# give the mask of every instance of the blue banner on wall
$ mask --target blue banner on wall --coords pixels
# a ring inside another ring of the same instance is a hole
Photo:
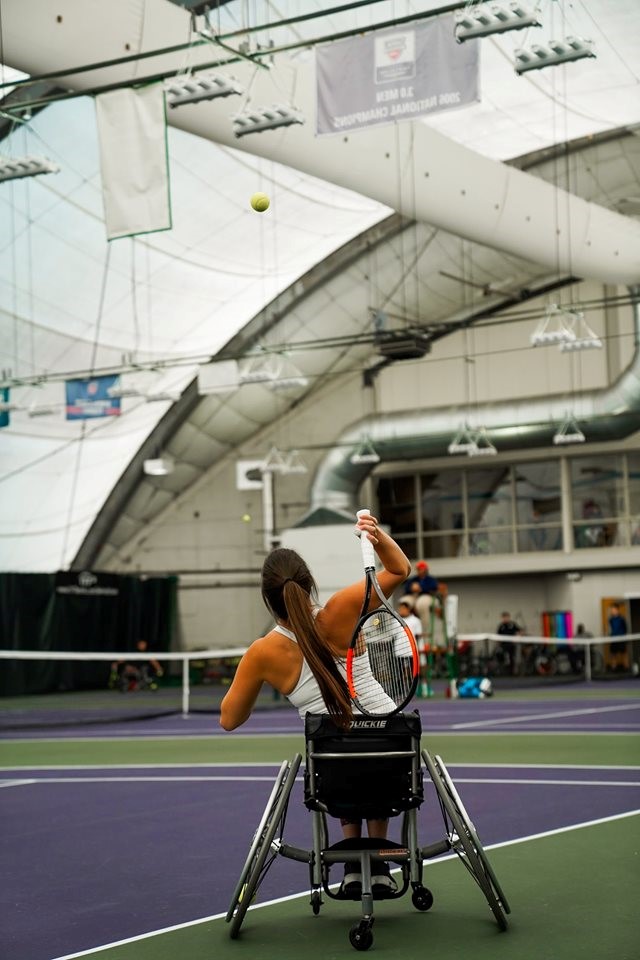
[[[9,426],[10,419],[9,410],[5,411],[0,411],[0,428]],[[9,388],[4,388],[0,390],[0,401],[3,403],[8,404],[9,402],[10,393]]]
[[[119,385],[119,378],[116,374],[88,379],[82,379],[66,381],[66,420],[72,420],[118,416],[121,412],[121,401],[119,397],[113,397],[109,395],[109,389]]]

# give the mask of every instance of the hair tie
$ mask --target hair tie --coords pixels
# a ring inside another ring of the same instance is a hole
[[[289,577],[288,577],[284,579],[282,585],[282,587],[283,589],[287,582],[295,582],[293,578]]]

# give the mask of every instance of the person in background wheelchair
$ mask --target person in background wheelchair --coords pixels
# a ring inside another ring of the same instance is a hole
[[[306,714],[329,714],[338,728],[348,729],[353,719],[354,711],[347,687],[345,661],[351,637],[363,603],[365,584],[363,580],[337,591],[322,607],[318,605],[316,584],[305,562],[295,551],[285,548],[276,548],[268,555],[263,564],[261,579],[261,590],[263,601],[276,620],[276,626],[264,636],[254,641],[240,661],[233,681],[221,704],[220,725],[229,731],[241,726],[250,716],[263,683],[268,683],[294,705],[303,721]],[[357,519],[356,531],[370,540],[383,567],[378,579],[385,596],[390,597],[409,575],[411,564],[399,545],[381,529],[373,516],[366,514]],[[388,818],[371,818],[367,820],[369,838],[387,839]],[[345,839],[359,838],[362,832],[362,818],[354,817],[340,820]],[[343,887],[347,895],[356,895],[361,875],[347,862]],[[385,886],[392,892],[396,886],[386,864],[380,864],[380,874],[371,879],[380,893]],[[374,596],[371,607],[378,606]]]
[[[163,675],[163,668],[156,659],[151,658],[147,661],[136,660],[129,662],[125,660],[116,661],[112,664],[109,685],[110,689],[117,689],[121,692],[146,689],[157,690],[158,686],[157,680]],[[146,639],[139,639],[136,643],[136,651],[140,653],[147,653],[148,645]]]

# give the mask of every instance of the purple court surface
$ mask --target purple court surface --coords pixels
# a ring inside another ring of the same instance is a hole
[[[3,835],[0,841],[1,861],[7,873],[0,885],[0,952],[5,960],[51,960],[170,926],[224,913],[279,765],[203,764],[195,766],[66,767],[0,770]],[[467,765],[448,766],[485,847],[515,840],[640,809],[640,767]],[[559,696],[546,700],[422,701],[419,706],[425,731],[467,733],[559,731],[626,733],[640,730],[640,701],[618,695],[575,699]],[[118,737],[207,736],[218,732],[215,716],[198,714],[188,717],[163,717],[131,724],[59,729],[57,737]],[[260,889],[258,901],[306,891],[307,866],[279,858]],[[257,712],[238,734],[272,735],[301,732],[295,711],[276,709]],[[310,819],[301,801],[301,776],[293,791],[284,835],[287,842],[305,847],[310,844]],[[431,784],[419,816],[420,842],[426,844],[443,838],[443,826]],[[425,865],[425,882],[437,889],[437,865]],[[42,734],[30,733],[22,739],[36,739]]]

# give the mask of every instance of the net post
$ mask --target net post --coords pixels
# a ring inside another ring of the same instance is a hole
[[[592,679],[591,656],[591,646],[587,641],[584,645],[584,653],[585,675],[585,681],[590,683]]]
[[[186,655],[182,660],[182,715],[185,719],[189,714],[189,700],[190,696],[189,677],[189,659]]]

